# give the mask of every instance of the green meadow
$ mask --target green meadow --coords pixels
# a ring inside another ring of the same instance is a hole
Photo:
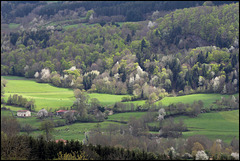
[[[103,121],[105,122],[97,123],[76,123],[71,125],[67,125],[62,127],[57,127],[53,133],[53,136],[57,139],[61,139],[69,140],[73,139],[74,140],[78,140],[82,141],[83,140],[85,136],[84,137],[84,132],[91,131],[89,130],[94,129],[98,126],[102,129],[106,128],[112,124],[120,124],[115,122]]]
[[[16,77],[9,79],[9,77],[2,77],[4,78],[8,81],[7,85],[5,89],[5,96],[4,98],[6,102],[7,100],[10,95],[16,94],[21,95],[25,98],[29,99],[34,99],[36,104],[36,111],[37,111],[43,108],[54,108],[52,109],[63,107],[70,107],[75,99],[74,96],[73,91],[72,89],[60,88],[55,87],[47,83],[38,83],[33,80],[28,80],[19,78],[15,79]]]
[[[12,23],[10,23],[9,26],[10,29],[14,29],[18,27],[20,24]]]
[[[183,131],[183,136],[184,138],[188,138],[189,136],[198,135],[203,135],[210,139],[214,141],[217,139],[220,139],[227,143],[230,143],[235,136],[238,140],[239,138],[239,110],[236,110],[232,111],[228,111],[218,112],[206,113],[198,115],[198,117],[192,118],[191,118],[187,116],[182,116],[176,117],[173,119],[177,122],[181,119],[183,119],[184,123],[188,129],[190,131],[184,132]],[[149,123],[149,125],[154,126],[159,126],[158,122],[153,122],[155,123]]]
[[[76,140],[82,141],[85,137],[85,135],[84,133],[97,128],[98,125],[100,127],[98,128],[105,129],[109,127],[107,126],[111,126],[113,124],[119,124],[121,123],[117,123],[108,121],[103,121],[105,122],[95,123],[76,123],[69,125],[54,128],[52,135],[56,141],[56,139],[73,140],[71,139]],[[41,131],[35,131],[30,134],[30,135],[36,137],[44,133]],[[23,134],[26,132],[22,132]]]
[[[195,101],[202,100],[204,105],[204,107],[208,107],[217,100],[220,99],[222,98],[220,97],[228,97],[232,95],[211,94],[190,94],[192,95],[188,95],[173,97],[166,97],[161,100],[155,103],[159,104],[157,103],[163,103],[161,104],[168,106],[166,105],[174,104],[180,102],[184,103],[185,104],[191,104]],[[235,94],[233,95],[237,96],[240,94]]]
[[[19,110],[27,110],[23,107],[18,107],[14,106],[4,105],[4,107],[7,107],[5,108],[12,110],[10,111],[17,112]],[[3,107],[2,103],[1,106],[2,107]]]
[[[128,122],[131,117],[135,117],[137,119],[141,117],[145,114],[147,113],[145,112],[129,112],[125,113],[120,113],[108,116],[108,120],[111,121],[109,120],[116,121],[121,121]]]
[[[199,115],[197,118],[193,118],[179,117],[184,119],[184,122],[187,126],[190,131],[188,132],[184,132],[182,136],[187,137],[194,135],[204,135],[213,140],[218,139],[218,138],[228,143],[230,143],[232,139],[236,136],[237,139],[239,139],[239,110],[235,110],[233,111],[229,111],[214,113],[208,113]]]
[[[96,98],[100,101],[102,105],[111,105],[115,103],[116,102],[120,102],[123,97],[131,96],[129,95],[116,95],[108,94],[94,93],[90,93],[89,95],[90,99],[92,98]]]
[[[141,106],[145,104],[146,100],[139,100],[137,101],[132,101],[124,102],[122,103],[129,104],[127,103],[132,103],[136,106]]]
[[[72,105],[75,100],[73,89],[55,87],[50,84],[46,83],[38,83],[33,80],[30,80],[25,78],[13,76],[4,76],[2,77],[8,81],[7,85],[5,89],[5,96],[4,98],[6,102],[8,98],[11,95],[16,94],[21,95],[25,98],[29,99],[34,99],[37,107],[36,106],[36,111],[37,111],[43,108],[47,108],[58,109],[62,107],[68,108]],[[122,97],[130,96],[128,95],[114,95],[106,94],[92,93],[90,94],[89,95],[90,99],[93,98],[97,98],[103,106],[104,105],[111,105],[117,102],[121,101]]]

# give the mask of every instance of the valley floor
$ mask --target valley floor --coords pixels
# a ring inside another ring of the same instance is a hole
[[[33,80],[29,80],[21,77],[10,77],[4,76],[2,77],[8,81],[5,91],[5,102],[11,94],[19,94],[28,99],[33,98],[36,102],[36,112],[33,112],[31,117],[25,118],[16,118],[22,125],[29,124],[35,129],[39,128],[41,122],[42,121],[36,118],[36,113],[38,111],[43,108],[54,111],[63,107],[69,108],[75,99],[72,89],[58,88],[46,83],[37,83]],[[183,137],[186,138],[193,135],[204,135],[212,140],[221,139],[225,142],[230,143],[233,137],[239,138],[239,110],[235,110],[233,111],[214,112],[201,114],[195,118],[190,118],[186,116],[180,116],[175,118],[176,120],[183,119],[189,131],[183,133]],[[118,124],[127,123],[131,117],[139,118],[148,112],[128,112],[126,113],[119,113],[108,116],[108,119],[103,122],[97,123],[76,123],[54,128],[53,137],[56,139],[62,139],[69,140],[73,139],[82,141],[85,137],[84,133],[93,129],[100,125],[101,128],[107,128],[111,124]],[[228,95],[214,94],[194,94],[190,95],[173,97],[167,97],[156,103],[162,102],[163,105],[168,105],[172,103],[182,102],[187,103],[192,103],[196,100],[202,100],[204,103],[204,107],[208,107],[214,102],[222,97],[229,97]],[[102,105],[110,107],[112,105],[116,102],[120,102],[122,97],[128,96],[126,95],[114,95],[106,94],[93,93],[89,94],[90,98],[96,98],[100,101]],[[11,116],[13,113],[15,116],[18,110],[22,110],[25,108],[10,106],[5,106],[13,112],[1,110],[1,116]],[[64,120],[55,116],[51,119],[55,122],[59,121],[64,123]],[[37,130],[31,133],[31,135],[36,136],[42,134],[42,131]],[[145,101],[141,100],[139,101],[131,101],[136,105],[143,105]],[[153,122],[148,125],[154,125],[158,122]],[[152,133],[159,133],[157,132],[149,131]],[[239,94],[235,94],[236,97]]]

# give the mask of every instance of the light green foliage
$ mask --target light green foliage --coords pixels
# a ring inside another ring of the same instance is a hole
[[[80,75],[80,71],[78,69],[73,71],[69,70],[64,70],[64,73],[68,74],[69,76],[70,74],[75,76],[75,78],[79,77]]]
[[[220,65],[221,64],[210,64],[212,69],[212,71],[215,71],[213,72],[218,73]]]
[[[141,28],[140,24],[132,22],[127,22],[123,24],[123,27],[125,27],[129,29],[134,32],[137,32],[135,31],[141,29]]]
[[[89,20],[90,16],[95,12],[92,10],[88,10],[87,14],[86,15],[86,20]]]
[[[218,62],[216,63],[224,62],[228,62],[229,61],[230,53],[223,50],[213,50],[213,53],[212,51],[214,61]]]

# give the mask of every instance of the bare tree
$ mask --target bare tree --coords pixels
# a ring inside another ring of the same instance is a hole
[[[9,117],[3,116],[1,119],[1,131],[3,131],[6,135],[10,137],[11,136],[13,136],[18,134],[20,130],[20,125],[17,120],[17,119],[13,117]]]

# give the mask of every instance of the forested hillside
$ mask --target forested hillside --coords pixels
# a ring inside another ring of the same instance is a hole
[[[86,1],[66,1],[68,2],[60,1],[10,1],[8,2],[6,1],[1,3],[1,17],[2,15],[1,21],[4,23],[11,23],[19,21],[22,18],[27,18],[35,16],[42,16],[48,19],[55,16],[73,17],[77,15],[80,15],[85,12],[89,10],[94,10],[96,16],[103,18],[102,16],[112,17],[113,16],[123,16],[128,21],[134,21],[145,20],[149,13],[158,10],[170,11],[175,9],[179,9],[191,7],[199,6],[203,5],[204,1],[151,1],[147,2],[135,1],[97,1],[93,3]],[[216,5],[229,4],[235,1],[213,1],[211,5]]]
[[[67,87],[83,89],[93,92],[116,94],[132,94],[138,98],[152,99],[156,101],[170,94],[184,94],[204,92],[227,93],[233,93],[238,92],[239,86],[239,3],[216,6],[201,6],[176,10],[162,17],[157,18],[159,11],[154,11],[149,21],[133,22],[125,22],[120,26],[113,22],[104,24],[84,25],[80,24],[78,28],[72,28],[60,31],[49,28],[45,29],[24,30],[8,34],[2,34],[1,47],[1,75],[11,75],[24,76],[28,78],[35,78],[40,82],[50,82],[54,85],[60,87]]]
[[[162,159],[177,160],[185,159],[192,160],[239,160],[239,1],[79,1],[2,1],[1,6],[1,148],[1,159],[47,159],[101,159],[105,160],[120,159],[158,160]]]

